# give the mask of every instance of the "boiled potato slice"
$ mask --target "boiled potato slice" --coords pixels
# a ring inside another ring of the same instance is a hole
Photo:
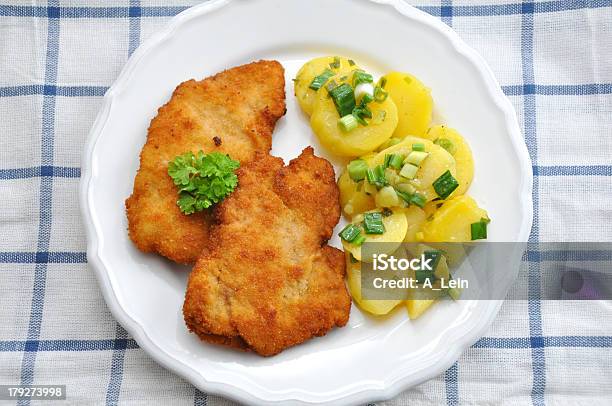
[[[345,214],[349,216],[353,216],[375,208],[375,200],[373,195],[368,195],[365,191],[364,185],[362,183],[360,189],[358,183],[354,182],[349,176],[346,169],[338,179],[338,184],[340,192],[340,200],[342,208]]]
[[[406,216],[401,210],[393,210],[392,214],[388,216],[383,216],[383,224],[386,231],[382,234],[366,234],[366,243],[372,242],[387,243],[384,245],[385,251],[378,252],[381,254],[390,254],[394,252],[403,241],[408,227]],[[361,251],[361,246],[357,246],[342,240],[342,242],[345,252],[349,252],[359,261],[371,262],[373,258],[362,258]],[[352,219],[352,223],[356,224],[362,222],[364,218],[364,214],[359,214]]]
[[[416,143],[421,143],[425,145],[425,151],[429,152],[429,156],[424,160],[419,169],[414,180],[411,182],[415,187],[418,192],[426,197],[428,202],[438,197],[432,185],[446,170],[450,170],[452,175],[456,177],[456,166],[454,158],[443,148],[426,139],[416,137],[408,136],[400,143],[390,147],[380,152],[372,159],[371,166],[375,166],[384,163],[385,155],[388,154],[398,153],[406,155],[412,151],[412,145]]]
[[[350,254],[347,254],[347,275],[349,291],[353,299],[361,309],[375,315],[385,315],[392,311],[397,305],[401,303],[401,300],[370,300],[362,299],[361,290],[361,264],[358,262],[352,262],[350,259]]]
[[[430,242],[467,242],[471,241],[471,224],[479,221],[483,218],[488,218],[487,212],[478,206],[474,199],[466,195],[463,195],[447,200],[435,213],[432,220],[426,223],[424,229],[424,240]]]
[[[386,83],[384,88],[389,94],[397,106],[399,120],[393,136],[403,138],[408,135],[421,136],[427,129],[430,125],[432,119],[433,103],[429,88],[428,88],[414,76],[406,73],[396,72],[392,72],[382,77],[386,79]]]
[[[448,140],[452,145],[449,152],[452,154],[456,162],[456,178],[459,183],[458,188],[453,192],[453,196],[457,196],[465,194],[469,187],[472,181],[474,173],[474,164],[471,150],[466,140],[455,130],[446,126],[440,125],[431,127],[425,134],[424,137],[434,142],[437,140]]]
[[[416,206],[411,206],[403,210],[407,220],[407,231],[403,241],[409,243],[413,242],[417,242],[416,234],[421,231],[426,221],[427,216],[425,211]]]
[[[332,153],[343,156],[359,156],[374,150],[389,139],[392,135],[398,120],[396,106],[388,96],[385,101],[379,103],[375,101],[367,104],[373,114],[367,126],[360,125],[349,132],[345,132],[338,126],[339,115],[332,99],[329,95],[327,90],[324,86],[317,93],[317,98],[310,122],[313,130],[322,144]],[[347,75],[338,75],[332,79],[338,84],[351,83],[353,75],[349,75],[344,81],[340,80]]]
[[[409,317],[409,318],[413,320],[418,318],[429,308],[435,303],[435,299],[410,299],[405,301]]]
[[[311,115],[313,110],[316,99],[316,91],[310,88],[313,79],[321,74],[328,68],[335,73],[348,72],[353,69],[357,69],[357,65],[351,65],[348,58],[331,56],[326,56],[313,59],[303,65],[297,74],[294,83],[294,92],[300,106],[307,115]],[[337,57],[340,64],[339,68],[335,68],[330,66],[335,60]]]

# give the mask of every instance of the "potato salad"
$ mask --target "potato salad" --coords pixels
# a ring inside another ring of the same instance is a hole
[[[387,314],[401,304],[406,305],[410,318],[417,318],[434,303],[434,299],[388,300],[366,300],[361,298],[360,279],[361,246],[366,242],[385,242],[389,249],[402,243],[417,243],[424,247],[429,243],[454,242],[458,243],[486,239],[489,216],[467,193],[474,175],[474,163],[471,150],[465,138],[456,130],[444,124],[432,124],[432,115],[434,104],[429,88],[412,74],[403,72],[390,72],[379,78],[359,67],[359,63],[351,59],[338,56],[325,56],[308,61],[299,71],[294,81],[296,97],[302,110],[309,116],[312,129],[324,147],[333,154],[346,157],[348,162],[338,181],[342,209],[350,224],[339,233],[347,256],[348,285],[353,299],[363,310],[376,315]],[[450,277],[449,265],[442,255],[435,272]],[[448,295],[455,299],[460,293],[456,291],[448,291]]]

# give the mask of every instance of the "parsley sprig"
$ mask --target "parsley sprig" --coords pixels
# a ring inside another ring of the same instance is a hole
[[[183,213],[190,214],[201,211],[221,201],[235,189],[238,183],[238,179],[235,171],[239,166],[239,162],[231,159],[228,155],[216,152],[205,154],[201,150],[197,153],[188,152],[178,156],[168,164],[168,173],[178,188],[179,196],[177,204]]]

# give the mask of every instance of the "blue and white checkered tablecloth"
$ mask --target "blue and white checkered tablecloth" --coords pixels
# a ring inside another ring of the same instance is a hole
[[[0,0],[0,384],[66,384],[70,404],[229,404],[225,399],[203,393],[153,362],[112,318],[104,303],[92,271],[87,266],[85,237],[77,202],[81,149],[105,93],[136,46],[194,1],[132,0],[48,0]],[[413,4],[448,23],[487,60],[518,112],[533,164],[535,215],[531,241],[612,241],[612,0],[555,0],[545,1],[497,0],[414,1]],[[492,328],[445,373],[384,404],[397,405],[461,404],[612,405],[612,302],[547,302],[535,300],[506,302]],[[547,258],[536,255],[527,258],[530,275],[520,282],[534,291],[538,286],[538,269]]]

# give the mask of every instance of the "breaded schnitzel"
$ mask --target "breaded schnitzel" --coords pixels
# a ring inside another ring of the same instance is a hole
[[[238,169],[239,187],[214,209],[215,223],[211,229],[210,248],[201,255],[190,276],[183,309],[184,318],[189,329],[206,341],[251,349],[262,355],[269,356],[316,336],[322,336],[335,326],[344,326],[348,320],[351,301],[344,282],[345,258],[341,251],[326,244],[340,216],[339,193],[331,163],[313,155],[313,149],[308,147],[286,167],[281,159],[266,155]]]
[[[177,86],[169,102],[159,109],[157,116],[151,121],[146,141],[140,156],[140,167],[135,179],[133,193],[126,201],[130,238],[141,251],[158,253],[174,261],[187,264],[195,262],[208,241],[210,214],[209,210],[185,216],[175,204],[178,198],[177,189],[167,172],[169,161],[188,151],[222,152],[243,163],[250,161],[259,153],[268,153],[271,148],[271,135],[277,121],[285,112],[284,68],[277,61],[260,61],[230,69],[200,81],[190,80]]]

